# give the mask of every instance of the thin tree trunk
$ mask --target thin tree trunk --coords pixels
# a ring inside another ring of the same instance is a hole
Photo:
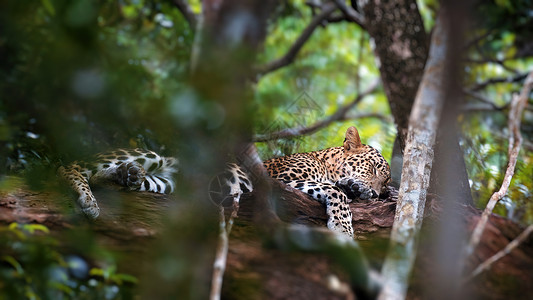
[[[378,299],[404,299],[407,291],[408,281],[416,255],[417,239],[423,218],[427,192],[434,153],[433,148],[445,95],[444,92],[445,66],[448,41],[448,36],[441,14],[437,22],[436,28],[432,38],[430,53],[421,84],[410,116],[399,195],[391,237],[390,247],[382,271],[384,285]]]
[[[440,210],[439,216],[436,221],[432,223],[431,234],[428,238],[432,249],[426,256],[436,263],[425,292],[428,298],[436,300],[443,299],[468,299],[468,287],[460,287],[460,279],[465,261],[460,259],[463,247],[467,238],[467,227],[464,221],[463,204],[473,204],[462,151],[459,145],[457,116],[464,102],[464,98],[461,92],[463,75],[464,37],[462,33],[467,32],[469,10],[466,1],[456,2],[442,4],[446,11],[453,11],[453,14],[448,15],[447,32],[455,33],[449,36],[448,48],[446,80],[444,88],[446,100],[443,109],[439,125],[435,147],[435,158],[430,181],[430,192],[436,194],[437,204]]]
[[[236,146],[250,140],[252,135],[251,91],[248,82],[253,73],[252,68],[259,47],[265,41],[267,20],[277,1],[204,0],[202,4],[202,12],[195,20],[196,25],[195,40],[192,52],[190,77],[183,92],[173,97],[171,106],[176,116],[174,120],[179,127],[179,138],[187,141],[180,149],[180,157],[187,158],[180,160],[180,170],[183,180],[179,183],[184,191],[189,191],[186,198],[195,202],[203,218],[202,222],[191,222],[186,225],[182,218],[173,220],[178,228],[186,228],[191,232],[202,232],[197,228],[212,221],[214,227],[216,216],[208,198],[208,184],[226,165],[228,154],[245,155],[249,153],[238,150]],[[206,275],[201,273],[204,269],[194,259],[196,253],[192,253],[191,258],[179,258],[183,264],[192,268],[182,271],[191,273],[176,279],[176,286],[192,278],[187,290],[183,291],[182,296],[188,298],[207,298],[206,291],[201,286]],[[225,268],[227,249],[231,244],[227,230],[219,234],[219,246],[212,276],[213,286],[211,296],[214,300],[219,298]],[[257,206],[271,212],[261,214],[276,219],[265,191],[264,196],[255,198]],[[188,239],[175,240],[177,253],[187,253],[187,246],[195,243],[193,234]],[[260,184],[253,183],[257,187],[265,186]],[[206,244],[213,241],[206,239]],[[217,238],[213,235],[208,238]]]

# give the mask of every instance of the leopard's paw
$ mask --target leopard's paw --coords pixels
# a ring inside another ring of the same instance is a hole
[[[376,198],[378,197],[378,193],[373,189],[360,180],[352,178],[344,178],[336,182],[336,186],[343,190],[346,195],[350,201],[357,199],[366,200]]]
[[[84,214],[91,219],[96,219],[99,215],[100,210],[96,201],[94,198],[94,196],[85,194],[84,195],[80,195],[78,199],[78,203],[80,206]]]
[[[351,224],[351,219],[344,224],[340,220],[336,220],[335,217],[330,216],[328,220],[327,227],[332,231],[346,236],[350,238],[354,238],[354,233],[353,228]]]
[[[146,172],[144,168],[138,162],[134,161],[133,162],[125,163],[121,164],[117,169],[117,180],[119,184],[126,186],[132,190],[138,190],[142,184],[145,180]]]

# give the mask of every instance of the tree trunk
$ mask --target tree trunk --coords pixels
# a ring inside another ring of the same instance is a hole
[[[202,221],[180,218],[173,219],[168,231],[183,234],[180,238],[168,238],[168,244],[175,248],[173,256],[184,268],[184,275],[181,281],[168,282],[154,269],[151,279],[162,282],[156,288],[178,286],[182,287],[183,291],[182,295],[199,294],[204,298],[205,289],[202,284],[213,265],[207,261],[200,250],[191,252],[187,245],[196,244],[198,236],[186,234],[184,228],[191,232],[202,232],[207,223],[213,229],[217,228],[218,215],[207,213],[215,209],[208,197],[208,184],[224,169],[232,154],[237,157],[251,154],[246,147],[236,147],[246,141],[251,140],[253,119],[250,111],[252,94],[248,83],[259,45],[263,43],[266,33],[267,19],[277,1],[202,0],[202,15],[198,17],[192,54],[191,75],[183,92],[173,98],[172,106],[178,111],[174,122],[178,124],[180,137],[182,141],[180,151],[180,166],[181,180],[177,188],[191,202],[196,203],[191,215],[202,216]],[[261,197],[257,197],[258,209],[271,211],[268,186],[262,185],[262,174],[253,177],[254,187],[264,191]],[[214,229],[204,239],[209,242],[217,240]],[[213,255],[215,248],[201,247]],[[259,216],[269,216],[275,218],[274,214],[259,214]],[[150,291],[146,289],[148,293],[160,294],[158,290]],[[256,162],[258,158],[254,157],[249,161]]]
[[[251,179],[255,190],[262,191],[256,199],[257,210],[256,219],[263,228],[268,229],[279,220],[272,210],[271,201],[271,188],[267,180],[268,174],[264,168],[254,145],[246,142],[252,140],[253,115],[250,111],[252,94],[247,81],[251,78],[254,73],[252,69],[259,46],[263,43],[266,36],[267,21],[277,1],[273,0],[265,1],[210,0],[203,3],[203,31],[196,33],[202,35],[198,61],[192,75],[192,83],[198,93],[202,93],[207,100],[216,102],[224,111],[224,121],[221,126],[212,130],[211,143],[215,146],[210,149],[212,156],[218,158],[219,165],[226,167],[227,157],[221,153],[234,154],[239,163],[252,175]]]
[[[437,22],[436,29],[432,39],[430,55],[409,121],[409,127],[402,171],[402,175],[394,223],[391,235],[390,247],[382,269],[384,284],[378,299],[404,299],[407,293],[409,278],[416,256],[418,237],[424,215],[425,204],[434,154],[433,149],[441,112],[445,96],[446,62],[449,38],[447,25],[441,15]]]
[[[400,146],[404,150],[410,112],[423,74],[424,68],[429,51],[429,41],[415,0],[406,0],[386,1],[370,0],[362,8],[365,19],[365,27],[373,40],[375,44],[374,52],[377,59],[383,84],[397,128]]]
[[[429,41],[415,0],[378,1],[372,0],[362,7],[366,22],[365,27],[375,43],[374,51],[378,61],[381,77],[398,133],[393,150],[391,161],[392,185],[399,187],[403,153],[408,126],[408,120],[418,87],[421,79],[429,50]],[[461,187],[462,201],[466,204],[473,204],[462,150],[459,146],[457,136],[450,145],[446,145],[451,151],[440,150],[440,145],[435,152],[435,161],[442,161],[447,160],[458,173],[457,184]],[[439,181],[431,179],[431,191],[437,190]],[[445,155],[451,155],[456,159],[451,160],[447,159]],[[439,133],[437,139],[437,145],[441,144],[438,141]]]

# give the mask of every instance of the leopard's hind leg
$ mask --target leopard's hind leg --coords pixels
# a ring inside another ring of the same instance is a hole
[[[175,185],[173,177],[176,172],[177,159],[172,158],[162,157],[154,152],[140,149],[133,150],[118,150],[97,155],[96,160],[90,163],[76,162],[66,167],[59,167],[59,175],[64,178],[78,195],[77,202],[85,214],[92,219],[97,218],[99,214],[99,207],[89,185],[104,181],[113,181],[132,190],[147,191],[159,193],[172,193]]]
[[[327,225],[330,230],[337,232],[342,233],[350,237],[354,237],[354,232],[352,224],[352,214],[348,203],[349,200],[341,188],[331,184],[306,180],[297,180],[286,182],[291,187],[298,189],[311,196],[318,201],[326,205],[326,212],[328,216],[328,220]]]
[[[81,172],[81,168],[78,164],[74,163],[66,167],[60,167],[58,171],[60,176],[69,183],[71,187],[78,195],[77,202],[84,214],[93,219],[97,218],[99,215],[99,208],[95,198],[90,188],[88,181],[88,175]]]

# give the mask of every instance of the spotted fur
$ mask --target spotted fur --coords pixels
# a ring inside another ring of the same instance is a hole
[[[102,180],[110,180],[127,187],[132,190],[156,192],[157,193],[170,193],[174,191],[175,185],[173,179],[173,175],[177,172],[176,168],[177,160],[173,158],[163,157],[152,151],[141,149],[134,149],[130,150],[120,149],[118,150],[104,153],[97,155],[95,159],[89,163],[77,161],[65,167],[60,167],[58,171],[61,177],[65,179],[70,185],[73,190],[78,194],[77,203],[88,217],[93,218],[97,218],[99,214],[99,207],[89,185]]]
[[[377,198],[380,193],[385,192],[385,188],[390,180],[390,169],[388,163],[376,149],[370,146],[362,144],[356,127],[351,127],[347,130],[345,140],[342,147],[335,147],[313,152],[301,153],[275,158],[265,161],[264,165],[271,177],[275,178],[296,189],[303,191],[318,201],[326,205],[326,211],[328,215],[328,226],[331,230],[353,236],[352,215],[348,203],[354,200],[365,200]],[[239,166],[232,164],[230,168],[229,174],[234,174],[225,182],[230,186],[231,194],[238,195],[253,189],[247,177],[244,183],[242,179],[244,173]]]
[[[325,205],[328,216],[328,228],[353,237],[352,216],[348,203],[354,200],[362,200],[375,199],[385,188],[390,179],[390,169],[388,163],[378,151],[370,146],[362,144],[357,129],[351,126],[347,131],[343,146],[305,153],[298,153],[265,161],[264,165],[271,177],[304,192]],[[85,214],[92,218],[98,217],[99,213],[98,205],[90,189],[89,184],[102,179],[114,181],[133,190],[169,193],[174,190],[173,174],[177,172],[175,168],[176,162],[174,158],[162,157],[153,152],[140,149],[120,150],[98,155],[93,163],[76,162],[59,170],[60,175],[68,181],[78,196],[77,202]],[[225,173],[223,185],[231,197],[238,197],[243,193],[253,191],[253,186],[248,176],[239,165],[229,164]]]

